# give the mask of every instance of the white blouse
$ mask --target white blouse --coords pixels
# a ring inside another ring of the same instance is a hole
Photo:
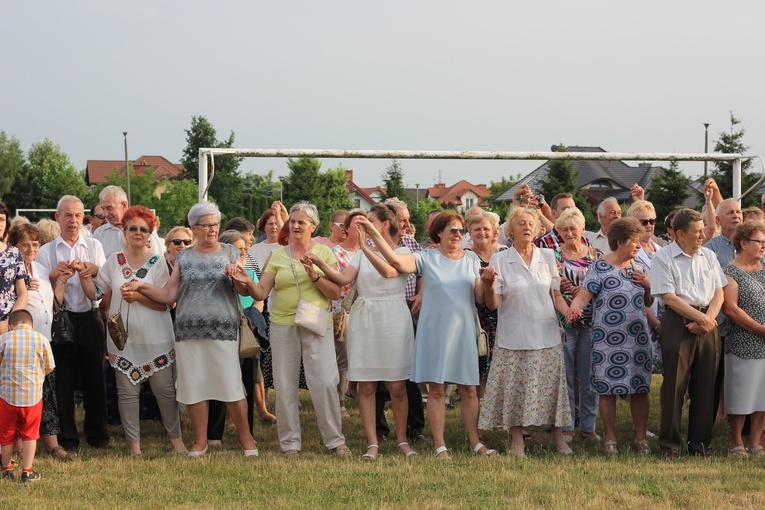
[[[498,310],[498,320],[496,342],[500,348],[512,350],[535,350],[553,347],[560,344],[561,340],[558,320],[551,295],[551,290],[560,290],[560,279],[553,250],[534,247],[528,267],[514,247],[506,250],[492,255],[489,265],[497,270],[498,276],[494,285],[494,292],[502,297]]]
[[[32,269],[30,277],[38,280],[40,286],[36,291],[28,290],[28,303],[26,308],[32,316],[34,324],[34,330],[50,340],[51,336],[51,332],[54,295],[48,272],[38,262],[32,262]]]

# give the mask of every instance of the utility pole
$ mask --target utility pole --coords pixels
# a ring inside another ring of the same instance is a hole
[[[704,123],[705,131],[705,154],[708,153],[708,131],[709,123]],[[708,161],[704,160],[704,179],[706,180],[708,177]]]
[[[128,207],[129,207],[131,203],[130,188],[130,172],[128,156],[127,140],[127,136],[128,132],[123,132],[124,139],[125,161],[126,185],[126,191]]]

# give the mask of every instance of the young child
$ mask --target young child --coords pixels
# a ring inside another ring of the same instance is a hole
[[[22,442],[22,467],[21,482],[30,482],[40,480],[40,474],[32,470],[42,413],[42,388],[45,375],[51,372],[55,366],[49,341],[43,336],[33,330],[33,318],[27,310],[16,310],[10,314],[8,321],[9,331],[0,337],[0,443],[2,454],[2,479],[15,480],[14,469],[11,459],[15,442],[20,435]]]

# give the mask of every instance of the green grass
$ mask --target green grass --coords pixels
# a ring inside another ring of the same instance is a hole
[[[366,447],[355,402],[348,401],[352,418],[344,420],[344,431],[355,458],[348,460],[335,459],[321,444],[309,397],[302,393],[303,456],[294,460],[281,456],[275,426],[256,425],[255,434],[261,454],[259,459],[244,459],[233,431],[226,432],[223,448],[197,460],[173,455],[159,423],[142,421],[143,458],[129,458],[119,427],[112,427],[114,451],[104,452],[82,447],[78,461],[64,464],[40,452],[34,464],[44,479],[30,487],[7,483],[0,484],[0,508],[200,508],[414,508],[418,509],[443,508],[677,508],[765,508],[763,485],[765,459],[728,459],[727,423],[716,424],[712,459],[682,458],[671,463],[659,460],[657,440],[650,440],[655,454],[647,459],[633,454],[631,424],[628,407],[623,401],[618,404],[620,455],[613,459],[600,452],[600,443],[573,440],[574,457],[563,457],[552,452],[548,435],[540,429],[531,429],[535,441],[527,445],[528,458],[521,460],[506,456],[490,459],[472,456],[457,408],[447,412],[447,444],[455,455],[450,462],[434,461],[429,443],[415,445],[421,456],[409,461],[397,453],[394,439],[381,444],[379,459],[371,465],[358,459]],[[484,432],[484,443],[505,452],[509,438],[505,432]],[[650,430],[657,431],[659,378],[654,378]],[[186,442],[190,445],[190,431],[186,431]]]

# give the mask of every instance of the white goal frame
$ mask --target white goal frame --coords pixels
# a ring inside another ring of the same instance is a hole
[[[581,152],[519,152],[497,151],[438,151],[416,150],[347,150],[325,149],[279,149],[213,148],[199,148],[199,202],[206,201],[210,183],[214,176],[214,156],[221,156],[275,158],[298,158],[302,157],[321,158],[400,159],[448,159],[471,160],[588,160],[651,161],[733,161],[732,196],[739,201],[758,187],[765,179],[765,164],[761,156],[723,153],[653,153]],[[755,184],[743,193],[741,191],[741,169],[743,160],[759,159],[763,169],[761,176]],[[210,171],[208,176],[208,157]]]

